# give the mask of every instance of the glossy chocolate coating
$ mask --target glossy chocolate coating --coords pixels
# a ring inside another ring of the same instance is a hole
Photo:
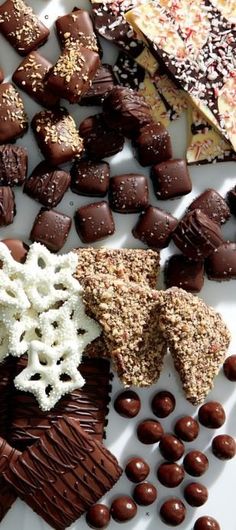
[[[223,406],[220,403],[213,401],[204,404],[199,408],[198,415],[199,422],[203,425],[208,428],[215,429],[220,428],[224,423],[226,418],[225,413]]]
[[[236,186],[230,190],[227,195],[227,200],[230,210],[231,214],[235,216],[236,216]]]
[[[89,49],[94,51],[98,51],[97,40],[93,28],[93,24],[90,16],[88,11],[81,9],[75,8],[72,12],[62,16],[57,19],[55,24],[58,38],[62,49],[69,46],[72,43]]]
[[[35,219],[30,235],[30,240],[33,242],[38,242],[44,244],[50,251],[55,252],[59,251],[63,246],[69,234],[70,229],[72,221],[70,217],[54,210],[47,210],[42,208],[39,212]]]
[[[188,257],[197,261],[205,259],[223,243],[223,239],[219,224],[213,221],[200,210],[196,209],[185,214],[185,215],[179,223],[173,237],[174,242],[179,249]]]
[[[113,89],[105,99],[103,104],[103,108],[107,125],[112,128],[121,130],[124,135],[130,137],[137,134],[137,130],[145,124],[150,123],[151,119],[150,107],[149,106],[138,92],[126,87],[116,86]]]
[[[101,202],[93,203],[80,207],[75,213],[75,224],[76,230],[81,240],[85,243],[91,243],[105,238],[111,235],[115,232],[115,226],[113,218],[112,213],[107,202],[102,200]]]
[[[115,85],[115,80],[112,66],[108,64],[101,64],[96,73],[91,85],[87,92],[85,93],[80,102],[80,105],[101,105],[106,97],[111,91]]]
[[[185,487],[184,492],[184,497],[190,506],[195,507],[199,507],[203,505],[207,501],[208,497],[208,491],[206,487],[203,484],[195,482],[192,482]]]
[[[198,477],[204,474],[207,470],[209,466],[208,458],[207,458],[205,454],[200,451],[195,450],[188,452],[184,459],[183,463],[185,471],[190,475],[196,477]]]
[[[209,279],[217,281],[225,281],[230,280],[236,278],[236,243],[228,241],[219,246],[208,258],[205,263],[206,272]]]
[[[167,262],[166,261],[164,272],[166,289],[175,286],[184,289],[189,292],[196,293],[200,292],[203,286],[204,280],[204,263],[201,261],[194,261],[181,254],[176,254],[171,256]]]
[[[184,416],[177,421],[175,425],[174,430],[177,436],[181,439],[186,442],[191,442],[196,439],[199,433],[199,425],[197,421],[198,420],[196,420],[190,416]]]
[[[84,141],[84,145],[87,153],[89,157],[93,160],[100,160],[106,157],[109,157],[118,153],[123,149],[124,142],[124,138],[122,134],[117,130],[111,130],[107,125],[104,120],[104,114],[100,114],[94,115],[84,119],[80,125],[79,130],[80,134]]]
[[[137,434],[139,441],[143,443],[144,444],[153,444],[159,442],[164,432],[162,427],[160,423],[158,421],[150,419],[147,419],[139,423],[137,430]]]
[[[108,163],[104,161],[98,162],[94,162],[90,160],[81,160],[79,161],[75,161],[72,167],[71,172],[72,181],[71,184],[71,190],[79,195],[103,197],[106,195],[109,186],[110,168]]]
[[[29,178],[26,181],[24,187],[24,193],[35,199],[46,207],[51,208],[55,208],[62,199],[70,184],[70,174],[57,167],[50,166],[47,162],[43,161],[35,167]]]
[[[146,213],[141,214],[136,225],[135,226],[132,231],[134,237],[140,240],[145,243],[150,247],[161,249],[167,247],[170,241],[174,231],[176,229],[178,222],[172,215],[165,211],[153,206],[149,206],[145,212]]]
[[[114,402],[114,407],[117,413],[124,417],[128,418],[132,418],[136,416],[139,412],[141,408],[141,401],[137,393],[133,391],[129,390],[120,393],[116,398]]]
[[[18,91],[14,88],[12,84],[8,83],[2,83],[0,86],[0,144],[5,144],[13,141],[18,138],[23,136],[28,128],[28,121],[26,113],[25,113],[23,101]]]
[[[137,512],[137,508],[136,504],[131,497],[127,496],[121,496],[117,498],[112,502],[110,512],[112,517],[116,522],[123,523],[128,521],[134,518]]]
[[[169,488],[177,487],[183,480],[185,475],[183,467],[175,463],[165,462],[164,463],[160,465],[157,471],[157,476],[161,484]]]
[[[24,182],[26,177],[28,165],[28,155],[27,151],[24,147],[8,144],[6,145],[0,146],[0,185],[5,185],[9,186],[22,185]]]
[[[11,253],[13,258],[18,262],[23,263],[25,262],[26,258],[29,248],[23,241],[16,239],[4,239],[0,241],[5,244],[7,246]]]
[[[184,504],[180,499],[176,498],[171,498],[169,499],[163,503],[160,509],[160,515],[162,520],[168,525],[173,526],[178,526],[184,521],[186,513],[186,509]]]
[[[230,211],[228,206],[226,202],[220,194],[216,190],[212,189],[207,189],[201,194],[192,202],[188,208],[188,211],[196,209],[200,210],[211,219],[216,223],[223,224],[227,221],[230,216]]]
[[[229,460],[233,458],[235,456],[236,452],[236,444],[235,440],[232,436],[228,435],[219,435],[215,437],[214,436],[212,443],[212,451],[213,453],[218,459],[223,460]]]
[[[157,492],[156,487],[152,484],[148,482],[144,482],[139,484],[134,488],[133,495],[133,497],[136,503],[139,505],[143,506],[147,506],[151,504],[156,500],[157,496]]]
[[[230,355],[225,361],[223,367],[224,372],[225,376],[228,380],[232,382],[236,382],[236,355]]]
[[[172,159],[159,163],[152,167],[151,176],[155,192],[157,199],[164,200],[173,199],[177,197],[185,195],[191,192],[192,188],[192,185],[186,162],[184,159]]]
[[[180,439],[173,435],[166,433],[168,434],[163,434],[159,444],[159,448],[162,455],[165,459],[173,462],[178,460],[183,456],[185,448],[183,443]]]
[[[139,483],[145,480],[150,472],[150,468],[146,461],[143,458],[139,457],[134,457],[136,458],[131,458],[126,465],[125,470],[126,475],[131,482],[135,483]]]
[[[209,516],[202,516],[195,522],[193,530],[221,530],[220,527],[219,523],[213,518]]]
[[[6,226],[12,223],[13,223],[14,217],[16,213],[14,192],[11,187],[7,186],[1,186],[0,189],[0,227]]]
[[[172,157],[172,148],[170,136],[167,130],[164,126],[159,123],[155,123],[153,122],[141,128],[137,137],[135,140],[135,146],[137,149],[137,155],[139,162],[142,166],[148,166],[160,163],[169,159]]]
[[[110,512],[107,506],[103,504],[96,504],[92,506],[91,506],[86,515],[86,521],[89,527],[93,529],[105,529],[108,525],[110,521]]]
[[[140,212],[146,209],[148,205],[149,201],[148,186],[147,179],[144,175],[134,174],[124,174],[115,176],[110,179],[109,194],[109,203],[112,210],[121,213],[133,213]]]
[[[152,411],[155,415],[156,416],[160,418],[164,418],[168,416],[172,413],[175,408],[176,402],[174,395],[171,392],[167,391],[160,391],[153,396],[151,404]]]

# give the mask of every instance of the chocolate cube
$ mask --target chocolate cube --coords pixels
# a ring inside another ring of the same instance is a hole
[[[66,172],[57,167],[53,167],[44,161],[43,161],[35,168],[29,178],[25,181],[24,192],[25,193],[45,206],[49,208],[55,208],[62,199],[70,184],[70,175]]]
[[[93,203],[80,207],[75,213],[75,226],[78,234],[82,242],[87,243],[92,243],[99,240],[106,238],[108,236],[113,234],[115,230],[115,226],[113,218],[112,213],[107,202],[102,200],[101,202]]]
[[[110,179],[109,196],[109,203],[112,210],[121,213],[133,213],[142,211],[146,209],[148,205],[148,198],[149,200],[147,179],[144,175],[134,174],[125,174],[116,176]]]
[[[154,190],[157,198],[161,200],[173,199],[177,197],[185,195],[191,192],[192,188],[192,185],[186,162],[184,159],[175,159],[173,160],[169,160],[159,163],[152,167],[151,176],[153,182]]]
[[[220,246],[223,242],[223,237],[218,223],[213,221],[199,209],[195,209],[186,213],[179,223],[177,228],[173,236],[174,243],[185,255],[191,259],[198,261],[204,260],[206,258]]]
[[[189,292],[196,293],[200,292],[203,286],[204,280],[204,263],[200,261],[199,262],[191,260],[185,256],[181,254],[177,254],[170,257],[166,264],[164,273],[165,277],[165,284],[167,288],[175,286],[184,289]]]
[[[163,210],[153,206],[149,206],[146,211],[142,214],[140,216],[137,223],[132,232],[134,237],[144,242],[150,247],[161,249],[167,247],[172,237],[173,233],[177,226],[178,222],[171,214]]]
[[[111,91],[115,85],[115,80],[112,66],[108,64],[102,64],[98,69],[93,80],[91,85],[80,101],[80,105],[101,105],[106,97]]]
[[[35,219],[30,235],[30,239],[32,242],[36,241],[45,245],[50,251],[55,252],[59,251],[63,246],[68,236],[71,226],[71,218],[65,215],[54,210],[47,210],[42,208],[39,212]]]
[[[71,184],[71,190],[75,193],[81,195],[99,197],[104,197],[108,191],[109,183],[110,172],[110,168],[108,163],[104,161],[98,162],[94,162],[90,160],[82,160],[78,161],[75,161],[72,167],[71,172],[72,181]]]
[[[224,243],[215,250],[206,260],[205,265],[207,275],[210,280],[223,281],[232,279],[236,279],[236,243],[228,241]]]
[[[25,112],[23,102],[17,90],[9,83],[0,84],[0,145],[14,140],[19,137],[23,136],[26,131],[28,127],[27,116]]]
[[[103,109],[107,125],[112,128],[120,130],[126,137],[132,137],[136,135],[138,130],[143,126],[151,122],[151,109],[144,99],[138,92],[126,87],[116,86],[105,99],[103,105]]]
[[[7,144],[7,145],[0,146],[0,185],[5,185],[9,186],[22,185],[24,182],[26,177],[28,165],[28,155],[27,151],[24,147]]]
[[[13,220],[16,213],[15,202],[14,194],[12,188],[8,186],[0,186],[0,227],[6,226],[14,222],[13,221]]]
[[[167,130],[162,124],[153,122],[148,124],[141,128],[137,137],[135,140],[134,144],[137,149],[137,154],[139,162],[142,166],[154,165],[167,160],[172,157],[172,148],[170,136]]]
[[[201,194],[192,202],[188,208],[188,211],[191,211],[195,209],[199,209],[206,215],[215,222],[220,224],[224,224],[228,220],[230,216],[230,211],[228,206],[226,202],[220,194],[216,190],[212,189],[207,189]]]
[[[79,48],[81,46],[96,52],[98,51],[98,47],[96,35],[94,34],[92,21],[90,17],[89,12],[82,9],[75,8],[73,12],[60,17],[56,21],[56,29],[59,41],[62,48],[63,49],[73,44],[77,44]]]
[[[80,125],[79,130],[80,134],[84,140],[84,145],[89,157],[93,160],[100,160],[106,157],[109,157],[119,152],[123,149],[124,142],[124,138],[122,134],[118,131],[112,130],[108,128],[104,120],[104,114],[100,114],[94,115],[84,119]]]

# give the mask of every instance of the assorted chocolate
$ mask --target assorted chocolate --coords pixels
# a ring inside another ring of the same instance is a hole
[[[196,293],[200,292],[203,286],[204,282],[204,261],[195,261],[182,254],[174,254],[166,262],[164,270],[165,284],[167,288],[175,286],[184,289],[189,292]]]
[[[225,281],[236,278],[236,243],[232,242],[225,242],[216,249],[206,260],[205,265],[206,273],[209,279],[217,281]]]
[[[118,130],[111,130],[105,121],[103,112],[89,117],[84,119],[80,125],[79,130],[80,134],[83,139],[86,152],[89,158],[100,161],[101,159],[112,156],[116,154],[122,150],[124,145],[124,137],[122,133]]]
[[[205,214],[199,209],[195,209],[185,214],[185,215],[179,223],[173,235],[173,239],[176,246],[189,258],[198,261],[203,260],[215,251],[223,242],[223,237],[219,225]]]
[[[192,185],[186,162],[184,159],[174,159],[161,162],[153,166],[151,176],[153,184],[155,194],[158,200],[162,200],[173,199],[190,193],[192,189]]]
[[[85,159],[75,161],[71,169],[71,190],[79,195],[91,196],[92,197],[104,197],[107,193],[109,187],[110,173],[110,168],[108,163],[104,161],[99,161],[97,162]]]
[[[30,233],[30,240],[33,242],[38,242],[46,246],[50,251],[54,252],[58,252],[64,245],[69,233],[71,227],[72,221],[70,217],[55,210],[49,210],[42,207],[35,219],[33,226]]]
[[[123,213],[134,213],[139,212],[144,210],[148,207],[149,203],[148,186],[147,178],[145,176],[137,174],[126,174],[114,176],[110,179],[109,190],[109,203],[112,210],[116,212]]]
[[[161,249],[167,247],[178,225],[178,221],[169,213],[161,209],[149,205],[145,212],[141,214],[135,227],[134,227],[132,232],[134,237],[140,240],[145,243],[152,248]]]
[[[172,158],[172,147],[171,143],[170,136],[166,128],[160,123],[151,123],[149,122],[140,129],[136,137],[135,136],[134,144],[137,150],[137,156],[139,163],[143,166],[149,166],[154,165]]]
[[[192,202],[188,208],[188,211],[196,210],[196,209],[200,210],[211,219],[215,222],[219,224],[223,224],[229,219],[230,215],[230,211],[228,206],[226,202],[220,194],[216,190],[212,189],[207,189],[201,194]]]
[[[125,87],[116,86],[104,100],[103,105],[104,118],[109,127],[120,130],[126,137],[132,137],[137,135],[137,131],[152,121],[150,110],[150,106],[146,102],[142,96],[133,90]]]
[[[55,208],[62,199],[71,182],[70,174],[57,167],[50,166],[46,161],[41,161],[35,168],[25,183],[23,191],[29,196],[42,204],[48,208]]]
[[[0,185],[11,186],[22,185],[26,178],[28,166],[28,155],[27,151],[24,147],[11,145],[12,144],[7,144],[0,146]]]
[[[116,83],[114,75],[112,66],[108,64],[101,64],[98,68],[94,77],[93,77],[91,85],[80,101],[80,105],[89,105],[87,106],[96,105],[101,105],[106,97],[113,89]]]
[[[10,186],[0,186],[0,227],[3,227],[12,224],[16,213],[15,200],[14,192]]]
[[[98,50],[98,45],[96,37],[94,32],[93,25],[91,18],[88,12],[82,9],[75,8],[72,12],[63,16],[57,18],[55,23],[58,39],[62,49],[69,47],[76,44],[78,48],[83,47],[91,50],[97,52]]]
[[[24,109],[24,105],[19,93],[10,83],[2,83],[0,86],[0,144],[5,144],[23,136],[27,130],[28,126],[28,121],[27,116]]]
[[[82,242],[87,243],[92,243],[99,240],[103,239],[108,236],[113,234],[115,230],[115,226],[111,210],[107,202],[105,201],[99,201],[101,202],[92,203],[81,207],[76,210],[75,215],[75,227],[78,234]]]

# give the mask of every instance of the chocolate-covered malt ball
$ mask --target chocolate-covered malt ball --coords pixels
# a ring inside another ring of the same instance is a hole
[[[138,505],[145,506],[151,505],[156,499],[157,497],[157,492],[156,487],[152,484],[148,482],[144,482],[139,484],[134,488],[133,495],[133,497],[135,501]]]
[[[235,456],[236,452],[236,444],[235,439],[231,436],[222,434],[215,437],[212,442],[212,451],[213,453],[218,459],[223,460],[229,460],[233,458]]]
[[[125,468],[125,471],[126,475],[131,482],[138,483],[144,481],[148,475],[150,471],[150,467],[144,459],[139,457],[134,457],[136,458],[131,458],[128,462]]]
[[[186,509],[184,503],[178,498],[170,498],[162,504],[160,511],[160,515],[163,522],[170,526],[178,526],[184,521],[186,513]]]
[[[107,506],[103,504],[96,504],[92,506],[91,506],[88,511],[86,515],[86,521],[89,527],[93,529],[105,529],[108,525],[110,521],[110,512]]]
[[[128,391],[121,392],[116,398],[114,402],[114,407],[117,413],[122,416],[128,418],[132,418],[136,416],[139,412],[141,407],[141,401],[139,397],[136,393],[136,392],[130,390],[126,390]]]
[[[156,393],[153,398],[151,403],[151,407],[154,415],[160,418],[164,418],[168,416],[172,413],[175,408],[176,402],[174,395],[171,392],[167,391],[161,391],[157,393]]]
[[[110,511],[112,517],[116,522],[121,523],[122,523],[126,522],[134,518],[137,512],[137,508],[136,504],[131,497],[127,496],[120,496],[115,499],[112,503]]]
[[[195,482],[192,482],[185,487],[184,492],[184,497],[190,506],[195,507],[199,507],[201,506],[207,501],[208,497],[208,491],[206,487],[203,484]]]
[[[184,416],[177,421],[175,425],[174,430],[177,436],[182,440],[186,442],[191,442],[196,439],[199,433],[199,425],[197,421],[193,418],[190,416]]]
[[[184,478],[184,471],[183,467],[175,463],[165,462],[164,463],[160,465],[157,472],[157,476],[161,484],[169,488],[177,487],[183,480]]]
[[[163,429],[161,425],[158,421],[150,419],[148,419],[143,421],[138,425],[137,432],[137,436],[140,442],[144,444],[153,444],[159,442],[161,438],[164,433]]]
[[[162,455],[165,459],[173,462],[178,460],[183,456],[185,447],[183,443],[180,439],[173,435],[168,433],[163,435],[160,441],[159,448]]]
[[[194,450],[188,453],[185,457],[183,462],[185,471],[190,475],[196,477],[198,477],[204,474],[207,470],[209,466],[208,458],[207,458],[205,454],[200,451]]]
[[[208,428],[215,429],[220,428],[224,423],[226,418],[225,413],[223,406],[220,403],[213,401],[212,402],[208,402],[202,405],[199,410],[198,413],[198,418],[200,423],[204,426]]]
[[[202,517],[201,517],[195,522],[193,530],[221,530],[220,527],[219,523],[213,518],[209,516],[204,516]]]
[[[225,361],[223,367],[224,373],[227,379],[232,382],[236,382],[236,355],[230,355]]]

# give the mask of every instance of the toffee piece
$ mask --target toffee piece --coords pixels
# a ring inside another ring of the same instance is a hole
[[[94,33],[92,20],[87,10],[79,9],[75,8],[72,12],[63,16],[59,17],[56,21],[56,29],[58,38],[62,49],[71,45],[71,44],[75,44],[79,47],[83,47],[91,50],[97,52],[98,50],[98,46],[96,37]]]
[[[124,145],[124,138],[122,134],[117,130],[111,130],[107,125],[104,120],[104,114],[100,113],[89,117],[84,119],[80,125],[79,130],[80,134],[84,141],[84,145],[87,153],[89,157],[93,160],[100,160],[104,158],[109,157],[116,154],[122,150]]]
[[[108,191],[110,174],[110,168],[108,163],[104,161],[98,162],[94,162],[90,160],[82,160],[78,161],[76,160],[73,165],[71,171],[71,175],[72,179],[71,184],[71,190],[75,193],[86,196],[97,197],[104,197]]]
[[[8,144],[0,146],[0,185],[5,185],[9,186],[22,185],[24,182],[26,177],[28,166],[28,155],[27,151],[24,147],[11,145],[12,144]]]
[[[168,160],[155,165],[152,167],[151,176],[153,184],[156,197],[160,200],[164,200],[173,199],[190,193],[192,189],[192,185],[186,162],[184,159],[174,159],[172,160]]]
[[[75,224],[76,230],[81,240],[85,243],[91,243],[103,239],[108,236],[112,235],[115,231],[115,226],[113,218],[112,213],[107,202],[105,201],[100,201],[100,202],[88,204],[77,209],[75,213]]]
[[[134,213],[142,211],[146,209],[148,205],[149,201],[148,186],[147,178],[143,175],[135,174],[131,173],[131,174],[118,175],[113,177],[110,179],[109,194],[109,203],[112,210],[116,212],[123,213]]]
[[[55,208],[62,199],[70,184],[70,174],[57,167],[53,167],[43,160],[35,168],[28,179],[26,181],[24,187],[24,193],[33,198],[48,208]]]
[[[192,202],[188,208],[188,212],[193,210],[198,209],[206,215],[215,222],[220,224],[224,224],[228,220],[230,216],[230,211],[228,206],[226,202],[220,194],[216,190],[212,189],[207,189],[201,194]]]
[[[35,219],[30,235],[30,240],[33,242],[38,242],[45,245],[51,252],[58,252],[63,246],[69,234],[70,229],[72,221],[70,217],[54,210],[49,210],[42,208],[39,212]]]
[[[149,206],[146,211],[142,214],[140,216],[137,223],[132,232],[135,238],[139,239],[150,247],[161,249],[167,247],[175,230],[177,226],[178,222],[172,215],[165,211],[153,206]]]
[[[20,95],[16,89],[9,83],[0,84],[0,144],[5,144],[11,142],[24,135],[28,128],[28,121],[27,116],[24,109],[24,105]]]
[[[149,123],[141,128],[135,140],[134,144],[137,149],[137,155],[139,162],[142,166],[150,166],[167,160],[172,157],[172,149],[170,136],[166,128],[160,123],[153,123]]]
[[[98,69],[92,81],[91,85],[80,101],[80,105],[102,105],[103,102],[106,96],[111,92],[115,85],[115,79],[112,66],[108,64],[101,64]]]
[[[12,224],[13,222],[14,217],[16,213],[15,200],[14,193],[11,187],[7,186],[0,186],[0,227],[6,226]]]

